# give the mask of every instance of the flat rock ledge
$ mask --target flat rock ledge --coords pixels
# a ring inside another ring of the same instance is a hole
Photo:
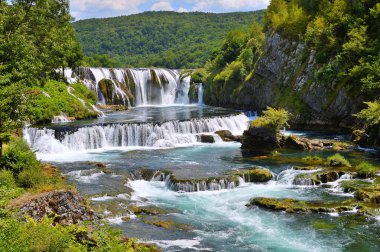
[[[250,202],[245,206],[252,207],[258,207],[269,210],[276,211],[284,211],[288,213],[332,213],[336,212],[337,213],[347,211],[351,211],[355,209],[356,205],[353,201],[337,202],[318,202],[310,201],[310,202],[291,199],[287,198],[283,199],[267,198],[260,197],[251,199]]]
[[[54,223],[64,225],[70,225],[85,221],[98,221],[100,218],[86,205],[85,201],[78,193],[71,190],[58,190],[49,192],[34,195],[26,195],[10,203],[12,207],[19,208],[22,212],[26,213],[36,220],[39,221],[46,216],[50,217],[54,219]]]

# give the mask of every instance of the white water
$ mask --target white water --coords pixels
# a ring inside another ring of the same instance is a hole
[[[180,71],[174,70],[154,68],[152,69],[137,69],[87,68],[80,68],[77,74],[69,69],[64,70],[65,76],[68,82],[81,81],[89,88],[97,92],[98,104],[107,104],[104,92],[99,86],[99,82],[104,79],[109,80],[112,86],[107,88],[107,90],[112,90],[112,93],[107,95],[111,100],[111,104],[121,104],[130,106],[134,105],[138,106],[151,105],[189,104],[189,100],[188,95],[190,87],[191,76],[184,77],[181,81],[180,75]],[[135,104],[131,104],[128,93],[135,97]]]
[[[60,113],[62,114],[58,116],[54,116],[52,120],[52,123],[54,124],[67,123],[72,121],[67,117],[67,115],[63,113],[62,113]]]
[[[200,83],[198,85],[198,105],[202,105],[204,104],[203,99],[203,93],[204,93],[203,89],[203,85],[204,84]]]
[[[100,125],[79,128],[70,130],[66,132],[59,132],[60,137],[57,136],[58,132],[53,129],[24,128],[24,136],[31,147],[40,154],[43,153],[52,153],[73,152],[87,150],[92,150],[110,147],[132,147],[130,146],[144,147],[169,148],[186,145],[191,145],[197,143],[198,139],[197,135],[204,133],[212,133],[219,130],[229,130],[236,135],[241,135],[248,125],[248,118],[243,114],[238,114],[240,115],[199,119],[194,119],[187,121],[170,121],[160,124],[147,123],[135,124],[112,124],[104,126]]]
[[[181,219],[194,226],[197,237],[192,241],[192,249],[198,249],[211,246],[217,251],[335,251],[339,251],[340,244],[326,243],[326,237],[315,239],[315,231],[307,226],[295,227],[289,224],[294,219],[293,215],[286,215],[258,209],[250,209],[245,206],[251,197],[286,197],[304,199],[299,192],[289,189],[285,186],[274,183],[265,184],[246,184],[232,190],[208,191],[192,193],[178,193],[168,190],[163,182],[132,181],[128,184],[133,188],[132,200],[147,200],[162,207],[174,207],[182,212]],[[167,249],[180,247],[175,240],[170,244],[162,241],[154,241],[161,245]]]

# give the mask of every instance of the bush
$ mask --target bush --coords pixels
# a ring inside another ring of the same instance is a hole
[[[327,158],[327,164],[333,167],[351,167],[351,165],[348,160],[345,159],[342,155],[338,154],[335,154]]]
[[[357,118],[365,120],[368,125],[371,126],[376,125],[380,123],[380,103],[375,101],[376,102],[365,102],[365,104],[369,107],[367,108],[362,110],[357,114],[355,115]]]
[[[2,187],[11,188],[16,186],[16,183],[14,179],[13,174],[11,171],[7,170],[0,170],[0,187]]]
[[[270,107],[266,107],[268,108],[264,111],[262,116],[251,122],[251,127],[264,127],[272,129],[278,131],[282,128],[286,126],[288,126],[288,122],[290,115],[290,114],[287,110],[283,109],[275,109]]]
[[[358,177],[363,178],[365,178],[374,177],[377,172],[378,172],[379,168],[367,162],[361,162],[356,168],[358,176]]]
[[[65,226],[57,225],[53,226],[53,220],[45,218],[39,223],[29,218],[27,222],[21,222],[12,218],[2,218],[0,221],[0,251],[10,251],[10,247],[14,251],[103,251],[158,251],[156,248],[145,245],[137,244],[136,240],[130,239],[125,243],[121,238],[121,231],[105,226],[94,226],[90,227],[77,225]]]
[[[15,138],[10,141],[9,147],[4,150],[4,156],[2,160],[2,165],[5,169],[9,170],[17,177],[20,173],[26,169],[39,169],[40,165],[36,157],[34,152],[30,149],[28,145],[23,139],[19,138]]]

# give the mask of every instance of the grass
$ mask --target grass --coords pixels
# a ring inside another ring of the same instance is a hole
[[[356,167],[357,173],[360,178],[363,178],[374,177],[379,170],[379,168],[367,162],[362,162]]]
[[[351,167],[351,166],[350,162],[341,155],[339,154],[334,154],[326,159],[326,164],[333,167]]]

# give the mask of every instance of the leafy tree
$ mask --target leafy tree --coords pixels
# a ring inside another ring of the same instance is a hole
[[[29,98],[33,97],[26,87],[30,87],[44,84],[47,79],[53,79],[58,77],[56,70],[60,68],[77,66],[81,58],[81,49],[75,38],[73,29],[70,22],[71,18],[69,11],[69,1],[65,0],[14,0],[10,2],[6,1],[0,1],[0,159],[2,155],[3,143],[8,141],[11,133],[16,129],[22,127],[23,122],[26,118],[27,102]]]

